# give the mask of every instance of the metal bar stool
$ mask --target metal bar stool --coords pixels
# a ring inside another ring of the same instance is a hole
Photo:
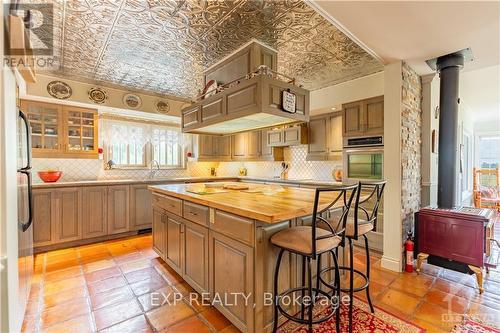
[[[340,266],[338,270],[349,270],[350,274],[349,279],[349,288],[341,288],[341,292],[348,292],[350,301],[349,308],[349,332],[352,332],[353,296],[354,292],[366,290],[367,299],[372,313],[374,313],[374,308],[370,297],[369,288],[370,262],[370,258],[367,234],[371,231],[376,231],[378,212],[386,181],[372,181],[370,182],[359,182],[353,212],[353,218],[348,218],[345,232],[349,245],[349,266]],[[353,240],[357,240],[362,235],[364,239],[367,260],[366,265],[366,274],[354,268],[354,257]],[[319,281],[326,286],[333,287],[333,285],[325,281],[323,277],[324,273],[332,270],[332,268],[326,268],[320,271],[319,277]],[[354,274],[361,276],[365,282],[361,287],[354,288]],[[373,201],[373,207],[368,208],[363,206]],[[361,217],[358,216],[361,212]],[[321,263],[319,258],[318,263]]]
[[[282,230],[273,235],[270,240],[272,244],[280,248],[275,269],[273,297],[274,303],[274,321],[273,332],[277,332],[279,312],[288,319],[294,322],[308,325],[308,331],[312,332],[312,325],[324,322],[336,314],[336,330],[340,333],[340,307],[332,303],[332,312],[320,318],[313,319],[313,309],[319,295],[331,299],[334,295],[340,298],[340,274],[335,249],[344,245],[345,237],[345,228],[350,207],[358,188],[357,184],[349,186],[340,186],[316,189],[311,226],[299,226]],[[290,289],[278,294],[278,282],[280,266],[284,250],[301,256],[303,261],[302,272],[302,286]],[[329,251],[333,257],[336,283],[331,287],[331,294],[312,285],[311,260],[316,260],[318,256]],[[302,292],[300,318],[296,315],[289,314],[280,304],[280,300],[297,292]],[[343,225],[335,231],[330,222],[320,215],[335,205],[343,211],[335,225]],[[305,267],[307,263],[308,283],[305,283]],[[308,298],[306,306],[304,296],[306,291]],[[324,229],[317,226],[321,223],[325,223]],[[319,197],[322,193],[328,198]],[[307,317],[305,317],[305,310],[307,306]]]

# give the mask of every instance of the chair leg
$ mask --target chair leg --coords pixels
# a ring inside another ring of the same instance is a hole
[[[350,279],[349,300],[349,332],[352,333],[353,317],[352,319],[353,313],[353,290],[354,286],[353,282],[354,270],[353,246],[352,239],[348,238],[349,244],[349,249],[350,263],[349,261],[350,267],[350,274],[349,281]]]
[[[319,273],[321,269],[321,254],[319,254],[317,260],[316,278],[316,289],[319,290],[320,288],[320,275]]]
[[[339,267],[338,265],[337,256],[334,251],[331,251],[333,257],[335,268],[335,283],[336,291],[335,291],[337,299],[337,309],[332,309],[337,312],[336,313],[336,333],[340,333],[340,317],[341,301],[340,303],[341,298],[340,273]]]
[[[369,252],[368,239],[366,235],[363,235],[365,242],[366,256],[367,260],[366,265],[366,274],[368,285],[366,288],[366,294],[368,302],[370,307],[371,313],[374,313],[374,307],[373,307],[370,295],[369,289],[369,285],[370,279],[369,280],[370,270],[370,256]]]
[[[308,272],[308,288],[309,302],[310,302],[308,310],[308,329],[309,333],[313,333],[313,325],[312,327],[313,318],[314,298],[312,288],[312,279],[311,262],[311,258],[307,257],[306,260],[307,260]]]
[[[306,259],[303,255],[302,258],[302,271],[301,278],[302,286],[305,286],[305,279],[306,263]],[[305,311],[304,302],[303,302],[305,294],[304,289],[302,289],[301,294],[302,299],[301,300],[301,317],[302,321],[304,319]]]
[[[273,300],[274,304],[274,318],[273,329],[273,333],[277,333],[278,323],[278,317],[279,311],[278,306],[279,302],[278,297],[278,286],[279,270],[284,249],[281,249],[278,255],[274,278]]]

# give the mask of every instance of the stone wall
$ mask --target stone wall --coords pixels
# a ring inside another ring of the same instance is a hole
[[[422,88],[421,79],[415,71],[403,61],[402,72],[402,92],[401,115],[401,180],[402,184],[401,207],[401,215],[403,226],[403,239],[405,239],[408,232],[414,230],[414,213],[419,210],[421,202],[421,136],[422,114]]]

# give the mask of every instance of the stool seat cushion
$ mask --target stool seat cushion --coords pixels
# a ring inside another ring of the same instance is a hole
[[[367,220],[358,219],[358,236],[364,235],[365,234],[373,230],[374,227],[372,223],[365,221]],[[350,216],[347,221],[346,228],[346,237],[353,237],[354,235],[354,219]],[[338,221],[336,226],[332,222],[331,226],[336,230],[340,230],[341,226],[337,228],[338,224],[342,224],[341,220],[339,223]]]
[[[272,244],[282,248],[305,254],[312,254],[312,226],[300,226],[298,227],[294,227],[282,230],[273,235],[270,240]],[[332,235],[331,237],[319,240],[316,240],[316,254],[334,249],[339,246],[341,239],[339,236],[334,236],[330,231],[318,228],[316,228],[316,238],[328,235]]]

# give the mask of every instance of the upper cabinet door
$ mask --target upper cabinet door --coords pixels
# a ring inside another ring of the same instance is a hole
[[[365,128],[364,130],[366,134],[383,134],[384,126],[384,100],[383,96],[370,99],[364,101],[365,124]]]
[[[232,154],[233,158],[237,158],[240,159],[245,157],[246,155],[246,149],[247,133],[245,132],[243,133],[237,133],[232,136]]]
[[[273,147],[268,144],[267,137],[268,131],[266,130],[262,130],[261,132],[260,130],[261,136],[261,157],[265,158],[269,158],[273,157]]]
[[[216,153],[217,157],[224,159],[230,159],[231,157],[231,136],[227,135],[225,136],[218,136],[215,141],[216,143]]]
[[[345,136],[354,136],[363,134],[364,121],[363,116],[363,106],[362,102],[353,102],[355,103],[343,104],[343,131]]]
[[[21,110],[25,112],[28,116],[31,128],[31,137],[33,157],[50,157],[51,154],[60,154],[63,150],[62,111],[62,106],[60,105],[22,100],[21,103]]]
[[[336,153],[341,152],[343,147],[342,126],[342,112],[337,112],[329,117],[328,145],[329,153]]]
[[[327,115],[322,117],[309,119],[308,128],[308,159],[316,160],[323,156],[323,160],[328,151],[327,143],[328,119]]]
[[[215,137],[210,135],[199,135],[198,137],[199,151],[199,158],[203,159],[204,158],[213,158],[215,155],[215,147],[214,142]]]
[[[97,126],[98,126],[97,112],[94,110],[66,106],[63,107],[64,115],[64,125],[66,142],[65,149],[66,153],[79,154],[97,154],[98,147],[97,136],[98,130]]]
[[[252,159],[259,158],[261,149],[260,144],[260,139],[261,134],[260,131],[253,131],[247,133],[247,152],[246,157]]]

